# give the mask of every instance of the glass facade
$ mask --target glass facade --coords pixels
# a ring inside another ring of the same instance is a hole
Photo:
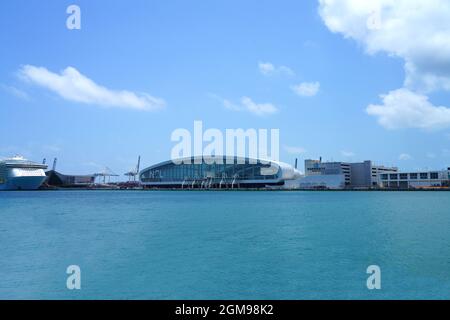
[[[209,164],[204,161],[196,164],[192,158],[190,163],[176,164],[170,161],[151,167],[142,171],[140,175],[140,179],[142,183],[147,184],[155,183],[162,184],[166,183],[171,184],[177,183],[181,184],[194,183],[206,183],[212,186],[217,184],[238,183],[244,183],[250,181],[256,182],[260,181],[279,180],[281,176],[281,171],[276,164],[271,166],[270,163],[253,160],[246,159],[239,162],[234,158],[234,163],[226,163],[225,159],[220,163]]]

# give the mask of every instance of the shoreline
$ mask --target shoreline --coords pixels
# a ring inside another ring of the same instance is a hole
[[[263,189],[251,188],[243,189],[245,188],[237,189],[188,189],[172,188],[174,189],[166,188],[122,188],[117,188],[111,187],[113,188],[53,188],[33,190],[0,190],[0,192],[15,192],[32,191],[36,192],[43,191],[115,191],[161,191],[184,192],[191,192],[195,191],[206,192],[253,192],[257,191],[264,192],[340,192],[446,192],[450,191],[450,188],[422,189]]]

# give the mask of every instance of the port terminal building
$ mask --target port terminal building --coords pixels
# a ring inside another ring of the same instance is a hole
[[[230,157],[204,157],[200,156],[181,159],[165,161],[146,168],[139,172],[139,179],[143,188],[168,189],[273,189],[332,190],[398,189],[431,188],[448,188],[450,184],[450,169],[439,171],[403,173],[396,167],[392,167],[376,165],[371,161],[355,162],[323,162],[322,159],[316,160],[306,159],[304,173],[299,172],[296,167],[279,161],[233,157],[230,162]]]
[[[431,189],[438,188],[438,189],[450,187],[450,168],[447,168],[447,170],[435,171],[402,172],[392,173],[383,173],[379,175],[379,185],[381,188],[394,189]]]
[[[304,175],[294,166],[278,161],[233,157],[231,162],[229,157],[224,156],[218,161],[218,157],[204,157],[200,156],[181,159],[165,161],[144,169],[139,174],[139,180],[144,188],[196,189],[235,189],[244,188],[289,189],[365,189],[378,187],[379,175],[383,173],[390,173],[399,172],[396,167],[375,166],[370,160],[359,163],[335,162],[322,162],[322,160],[305,160],[305,170]]]
[[[305,171],[304,176],[297,180],[286,183],[294,189],[366,189],[378,187],[379,180],[378,178],[380,174],[398,172],[398,168],[374,165],[372,161],[368,161],[352,163],[348,162],[323,162],[322,159],[316,160],[307,159],[305,162]]]
[[[46,185],[56,187],[77,188],[84,188],[89,186],[95,183],[95,175],[69,175],[63,174],[54,170],[46,171],[47,180],[46,178]]]
[[[215,156],[208,157],[204,156],[197,156],[188,158],[165,161],[142,170],[139,174],[139,179],[144,188],[198,189],[207,189],[211,188],[218,189],[259,188],[282,187],[285,185],[285,181],[298,179],[301,175],[294,167],[283,162],[268,160],[239,157]]]

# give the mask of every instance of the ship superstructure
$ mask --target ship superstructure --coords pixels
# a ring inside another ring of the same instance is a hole
[[[45,169],[47,169],[47,165],[30,161],[20,156],[15,156],[15,157],[4,159],[0,159],[0,190],[37,190],[43,183],[46,180]]]

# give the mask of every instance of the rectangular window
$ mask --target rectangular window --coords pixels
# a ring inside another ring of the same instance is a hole
[[[434,179],[435,180],[439,179],[439,176],[437,172],[434,172],[430,173],[430,179]]]
[[[382,174],[381,177],[382,180],[388,180],[388,174]]]
[[[410,173],[410,179],[413,180],[417,180],[418,178],[418,174],[416,173]]]
[[[408,178],[408,174],[407,173],[404,173],[400,174],[400,179],[403,180],[407,180]]]
[[[428,173],[420,173],[420,179],[424,180],[427,179],[428,179]]]
[[[398,178],[398,174],[390,174],[390,179],[393,180],[397,180]]]

